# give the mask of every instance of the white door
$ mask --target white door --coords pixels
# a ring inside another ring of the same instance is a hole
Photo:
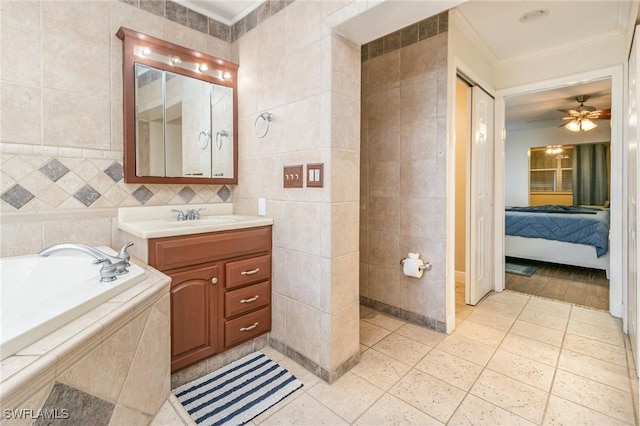
[[[493,287],[493,273],[494,257],[493,212],[494,196],[493,192],[494,162],[493,142],[494,134],[494,99],[475,85],[472,89],[472,108],[471,125],[472,133],[470,154],[471,164],[471,169],[469,177],[470,199],[469,256],[469,273],[467,297],[467,304],[476,305]]]
[[[638,102],[640,102],[640,88],[638,70],[638,55],[637,40],[634,40],[629,61],[629,130],[628,163],[628,225],[627,248],[628,252],[627,281],[627,311],[628,331],[632,347],[632,351],[637,364],[638,355],[637,316],[638,300],[637,283],[638,275],[637,270],[638,264],[637,260],[638,252],[637,246],[638,214],[637,200],[638,196],[638,146],[639,138],[638,119],[640,119],[640,112],[638,108]],[[640,33],[636,27],[636,36]]]

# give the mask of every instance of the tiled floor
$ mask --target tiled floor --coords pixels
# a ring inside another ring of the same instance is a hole
[[[510,290],[589,307],[605,310],[609,310],[609,283],[605,271],[587,268],[583,268],[521,259],[514,259],[506,258],[521,264],[530,264],[538,268],[534,274],[529,277],[505,273],[505,288]]]
[[[634,408],[638,400],[638,380],[629,380],[636,372],[627,368],[630,353],[628,339],[621,331],[620,321],[607,313],[512,292],[492,293],[475,308],[462,303],[463,289],[459,289],[457,309],[458,325],[455,332],[447,336],[365,308],[361,308],[361,362],[330,386],[272,348],[265,348],[266,354],[287,368],[304,383],[304,387],[258,417],[251,424],[261,425],[318,424],[395,425],[467,424],[478,425],[584,424],[603,425],[636,424]],[[153,424],[182,424],[171,407],[166,406]]]

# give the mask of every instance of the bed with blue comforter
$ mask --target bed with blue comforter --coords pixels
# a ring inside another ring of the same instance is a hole
[[[510,235],[531,238],[538,238],[594,246],[598,258],[604,255],[609,251],[609,211],[602,209],[569,206],[546,205],[542,206],[514,207],[506,208],[505,215],[505,235]]]

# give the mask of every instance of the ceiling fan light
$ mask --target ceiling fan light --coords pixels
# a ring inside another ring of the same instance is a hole
[[[564,127],[568,130],[574,132],[578,132],[581,130],[581,126],[579,122],[576,120],[570,120]]]
[[[583,121],[582,119],[581,126],[582,130],[587,131],[589,131],[594,129],[598,126],[594,122],[589,119],[584,119]]]

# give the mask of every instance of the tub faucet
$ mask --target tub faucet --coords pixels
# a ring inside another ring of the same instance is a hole
[[[103,264],[100,271],[101,281],[112,281],[116,279],[116,276],[128,273],[127,267],[130,266],[130,256],[127,251],[127,248],[133,245],[133,242],[127,242],[121,249],[118,255],[114,256],[105,253],[93,247],[87,245],[76,243],[64,243],[51,246],[44,249],[37,254],[41,256],[46,257],[55,252],[66,250],[70,250],[79,251],[90,255],[95,258],[94,264]]]

